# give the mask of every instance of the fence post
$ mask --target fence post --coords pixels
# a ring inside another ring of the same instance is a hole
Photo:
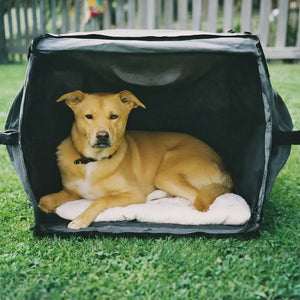
[[[8,54],[6,44],[5,32],[4,23],[4,4],[2,0],[0,3],[0,64],[3,64],[8,62]]]

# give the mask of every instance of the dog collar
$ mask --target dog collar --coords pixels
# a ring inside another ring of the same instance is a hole
[[[74,163],[75,165],[82,164],[87,164],[91,162],[94,162],[99,161],[93,158],[84,157],[81,153],[80,155],[81,157],[75,160],[74,159]],[[110,156],[104,158],[104,159],[108,158],[106,159],[111,159],[113,155],[108,155]]]

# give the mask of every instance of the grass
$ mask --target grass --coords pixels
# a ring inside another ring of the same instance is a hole
[[[1,226],[0,239],[0,299],[167,299],[300,299],[300,275],[299,260],[300,256],[299,229],[300,179],[299,168],[300,162],[299,147],[293,146],[290,158],[278,177],[272,192],[265,205],[265,218],[258,237],[249,239],[245,238],[171,238],[147,239],[116,237],[97,237],[89,239],[73,236],[66,239],[57,237],[36,239],[29,229],[34,219],[33,212],[4,148],[0,146],[0,222]],[[273,85],[285,100],[292,115],[297,129],[300,129],[300,64],[276,64],[269,65]],[[0,130],[4,128],[5,117],[11,102],[24,81],[25,65],[0,65]]]

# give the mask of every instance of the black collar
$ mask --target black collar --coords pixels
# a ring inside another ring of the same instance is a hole
[[[81,157],[75,160],[74,159],[74,163],[75,165],[82,164],[87,164],[91,162],[94,162],[99,161],[93,158],[89,158],[84,156],[80,153],[80,155]],[[110,156],[104,158],[104,159],[108,158],[106,159],[111,159],[113,155],[108,155]]]

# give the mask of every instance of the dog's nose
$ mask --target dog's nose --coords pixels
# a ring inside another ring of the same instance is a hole
[[[98,131],[96,134],[96,138],[99,140],[107,140],[109,137],[109,133],[106,131]]]

